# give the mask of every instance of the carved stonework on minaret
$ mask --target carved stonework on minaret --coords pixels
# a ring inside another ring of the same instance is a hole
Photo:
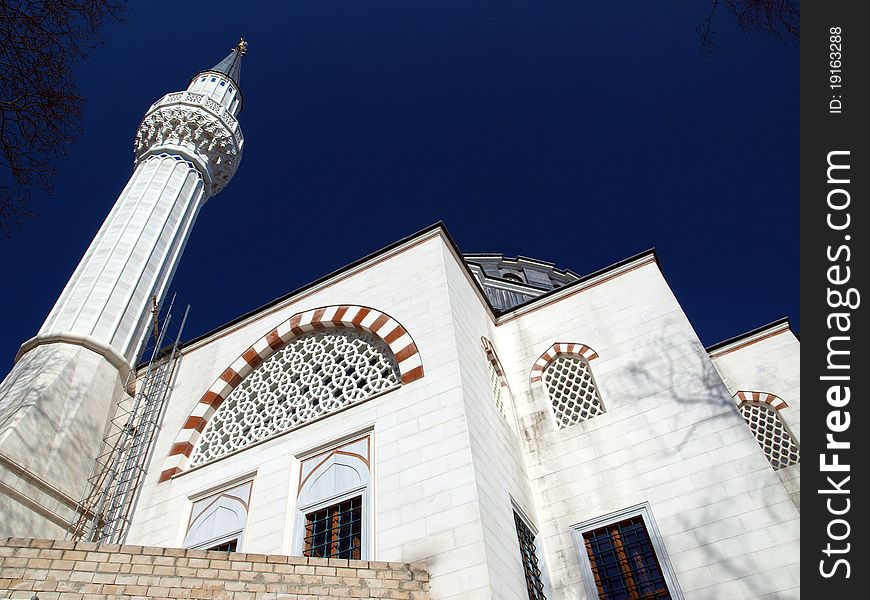
[[[145,157],[163,153],[173,154],[183,152],[185,157],[193,162],[209,184],[209,197],[219,193],[234,175],[241,158],[243,139],[237,120],[223,107],[206,96],[187,92],[169,94],[153,105],[140,125],[136,135],[134,149],[137,163]]]

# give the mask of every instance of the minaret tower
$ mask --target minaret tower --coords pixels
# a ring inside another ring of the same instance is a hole
[[[0,386],[0,535],[62,537],[74,516],[75,504],[83,494],[107,426],[117,403],[126,396],[131,374],[149,323],[151,297],[163,299],[199,211],[207,199],[221,191],[235,174],[242,156],[243,138],[237,117],[242,107],[239,66],[248,46],[243,39],[222,62],[192,78],[186,90],[167,94],[150,107],[136,133],[134,172],[36,336],[22,344],[11,372]]]

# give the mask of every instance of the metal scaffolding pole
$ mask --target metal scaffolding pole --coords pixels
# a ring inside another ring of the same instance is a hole
[[[163,347],[172,321],[176,297],[172,296],[162,323],[158,324],[158,312],[155,300],[155,333],[154,346],[129,410],[122,403],[105,439],[102,453],[98,458],[91,478],[88,495],[79,503],[77,521],[69,531],[71,539],[109,543],[124,543],[140,488],[160,425],[166,399],[170,392],[181,335],[189,312],[189,305],[185,308],[177,333],[169,346]]]

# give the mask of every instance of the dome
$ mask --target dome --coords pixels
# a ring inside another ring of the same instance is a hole
[[[500,311],[508,310],[579,279],[578,275],[567,269],[559,269],[552,263],[522,256],[511,258],[495,253],[481,253],[477,254],[464,254],[464,258],[475,277],[481,285],[493,308]]]

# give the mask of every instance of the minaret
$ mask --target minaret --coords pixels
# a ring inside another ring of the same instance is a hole
[[[118,401],[124,398],[149,322],[151,297],[163,299],[197,216],[207,199],[221,191],[235,174],[242,156],[243,138],[237,117],[242,107],[239,66],[248,46],[243,39],[222,62],[192,78],[186,90],[167,94],[150,107],[136,133],[134,172],[36,336],[22,344],[12,370],[0,386],[0,535],[62,537],[74,515],[75,503],[80,499],[98,453],[105,429]]]

